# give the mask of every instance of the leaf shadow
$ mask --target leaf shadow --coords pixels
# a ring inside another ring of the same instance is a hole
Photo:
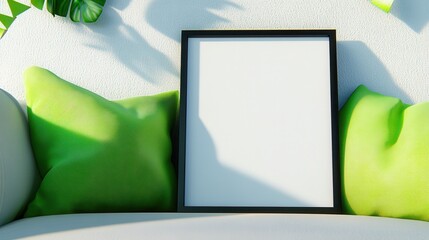
[[[145,14],[147,22],[161,33],[166,36],[180,43],[180,36],[181,30],[188,29],[205,29],[214,27],[219,23],[229,22],[229,20],[216,14],[216,11],[224,10],[230,8],[241,10],[244,8],[239,5],[229,0],[187,0],[183,1],[171,0],[153,0]]]
[[[201,119],[193,123],[189,136],[194,136],[198,135],[198,146],[194,145],[193,148],[200,148],[196,151],[188,151],[193,164],[186,163],[191,166],[185,175],[191,175],[185,180],[187,188],[185,191],[186,197],[185,204],[191,206],[205,207],[208,205],[218,207],[257,207],[249,211],[256,211],[257,208],[264,207],[308,207],[312,205],[293,195],[293,193],[287,193],[279,190],[268,183],[258,180],[255,176],[224,165],[219,157],[218,150],[209,131]]]
[[[429,1],[425,0],[396,0],[392,7],[391,13],[396,17],[405,23],[414,31],[418,33],[426,26],[429,21]]]
[[[409,103],[413,102],[410,98],[401,88],[397,86],[394,80],[388,70],[380,60],[371,50],[366,44],[360,41],[340,41],[337,43],[338,53],[338,82],[339,106],[343,105],[347,99],[356,88],[358,86],[362,84],[374,91],[387,95],[399,98],[403,101]]]
[[[85,45],[94,49],[108,52],[112,54],[127,68],[142,78],[152,83],[157,83],[160,76],[167,75],[171,75],[177,78],[179,76],[179,72],[170,59],[165,54],[151,46],[145,38],[133,27],[125,23],[118,12],[129,6],[130,0],[118,0],[114,1],[109,1],[104,8],[104,11],[97,24],[86,26],[93,32],[97,34],[98,38],[97,43],[92,42]]]

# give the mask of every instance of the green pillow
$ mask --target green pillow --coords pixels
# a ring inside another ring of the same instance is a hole
[[[120,101],[109,101],[91,92],[63,80],[47,70],[33,66],[24,73],[31,142],[40,173],[43,179],[33,201],[29,205],[24,217],[57,214],[102,212],[165,211],[174,209],[176,180],[171,160],[172,145],[170,135],[176,116],[178,104],[178,93],[175,91],[152,96],[139,97]]]
[[[343,203],[345,212],[354,214],[416,219],[429,221],[429,102],[418,104],[412,106],[402,103],[399,99],[372,92],[363,86],[359,86],[351,96],[340,112],[341,156],[343,188]]]

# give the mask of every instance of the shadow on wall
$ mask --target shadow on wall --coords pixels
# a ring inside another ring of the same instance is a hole
[[[420,32],[427,24],[429,21],[429,0],[396,0],[393,5],[391,13],[405,23],[412,29],[416,32]]]
[[[338,65],[338,77],[339,99],[339,106],[342,106],[358,85],[362,84],[366,86],[371,90],[390,96],[399,98],[406,103],[411,103],[412,101],[406,93],[396,85],[387,69],[374,53],[362,42],[358,41],[340,41],[337,43]]]
[[[144,79],[155,84],[162,74],[170,74],[177,77],[179,76],[178,71],[168,57],[148,44],[141,34],[136,31],[133,27],[126,24],[121,18],[118,12],[128,7],[131,0],[116,0],[114,1],[109,1],[104,8],[104,11],[97,24],[91,25],[87,25],[91,30],[99,35],[99,41],[95,44],[87,44],[87,46],[96,49],[110,52],[125,66]]]
[[[229,8],[242,9],[242,7],[228,0],[186,0],[182,1],[172,0],[153,0],[145,14],[147,22],[153,27],[166,36],[178,42],[180,41],[180,31],[186,29],[205,29],[213,27],[218,23],[229,22],[229,20],[215,14],[215,11],[223,10]]]
[[[193,173],[186,184],[188,186],[187,191],[194,192],[193,197],[188,196],[188,204],[192,206],[205,206],[203,203],[214,206],[242,206],[246,203],[251,203],[250,206],[261,204],[261,206],[291,206],[309,206],[312,205],[295,197],[291,194],[282,192],[276,189],[272,186],[257,179],[253,176],[242,173],[222,164],[218,156],[216,147],[210,134],[202,121],[200,120],[194,123],[192,130],[198,135],[199,146],[192,146],[200,148],[198,152],[203,152],[203,155],[195,155],[198,159],[193,158]],[[198,157],[204,157],[204,161],[199,164]],[[201,176],[200,180],[192,178],[196,175]],[[204,181],[200,181],[202,177],[204,177]],[[188,171],[186,175],[191,175]],[[249,149],[240,149],[246,151]],[[248,201],[249,198],[253,200]]]

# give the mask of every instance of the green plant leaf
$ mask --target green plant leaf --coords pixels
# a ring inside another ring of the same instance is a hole
[[[21,3],[12,0],[8,0],[9,7],[12,13],[12,16],[15,17],[22,13],[23,12],[29,9],[30,7]]]
[[[0,14],[0,23],[2,23],[5,28],[8,29],[15,19],[16,18],[12,17],[6,15]]]
[[[45,0],[31,0],[31,5],[32,5],[41,10],[43,9],[43,7]]]
[[[55,0],[47,0],[47,9],[54,17],[55,15],[54,8]]]
[[[2,38],[2,36],[6,33],[6,29],[4,29],[0,28],[0,38]]]
[[[70,4],[71,0],[54,0],[54,14],[59,16],[66,17],[68,13],[70,6]]]
[[[371,0],[371,3],[378,7],[387,13],[390,12],[391,7],[394,1],[395,0]]]
[[[70,17],[72,21],[77,22],[81,21],[81,20],[86,23],[91,23],[97,21],[97,20],[101,14],[106,0],[73,0],[70,11]]]
[[[31,5],[43,11],[43,8],[46,1],[46,9],[54,16],[56,15],[66,17],[68,13],[70,9],[70,17],[72,21],[77,22],[82,21],[86,23],[91,23],[97,21],[103,10],[106,0],[38,0],[31,0]],[[11,16],[0,14],[0,22],[3,26],[0,25],[0,39],[5,34],[7,30],[11,25],[18,15],[29,9],[31,7],[14,0],[7,0],[8,6],[13,16]]]
[[[0,27],[0,38],[2,38],[8,29],[14,21],[18,15],[29,9],[30,7],[21,3],[17,2],[13,0],[7,0],[8,6],[11,12],[12,16],[4,15],[5,14],[0,14],[0,22],[3,26],[3,28]]]

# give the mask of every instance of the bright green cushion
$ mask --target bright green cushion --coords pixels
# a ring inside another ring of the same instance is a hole
[[[151,96],[140,97],[119,101],[109,101],[91,92],[63,80],[45,69],[33,67],[24,73],[31,141],[38,167],[43,179],[34,200],[28,206],[26,217],[55,214],[99,212],[166,211],[174,208],[176,187],[174,172],[171,160],[172,145],[170,135],[175,120],[178,103],[178,95],[177,91]]]
[[[429,102],[409,106],[403,103],[398,99],[381,95],[373,92],[363,86],[359,86],[340,111],[341,156],[343,187],[343,200],[345,212],[355,214],[417,219],[429,221]]]

